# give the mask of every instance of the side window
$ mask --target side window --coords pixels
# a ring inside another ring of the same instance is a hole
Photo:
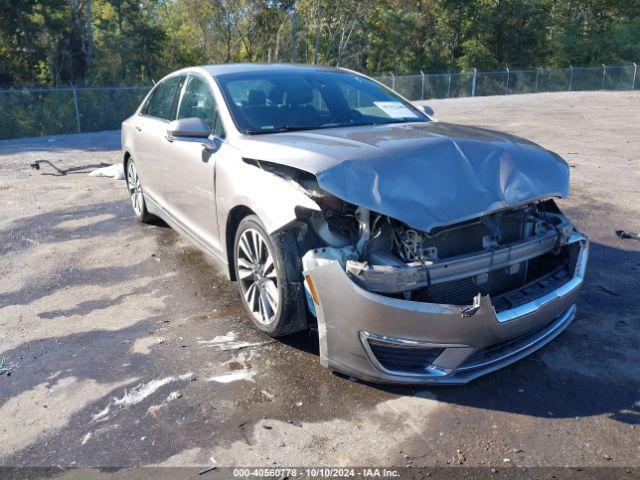
[[[173,77],[160,84],[148,99],[141,113],[150,116],[166,120],[171,120],[171,113],[175,95],[182,79],[182,77]]]
[[[217,113],[217,107],[213,96],[204,80],[191,74],[188,78],[183,90],[176,119],[197,117],[205,121],[211,128],[214,135],[224,138],[224,130]]]

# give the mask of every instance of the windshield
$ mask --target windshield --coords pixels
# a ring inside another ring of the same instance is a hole
[[[240,131],[247,134],[260,134],[287,131],[410,122],[428,122],[428,118],[416,108],[382,86],[361,76],[349,72],[299,69],[301,70],[257,71],[227,74],[216,77],[229,106],[234,122]]]

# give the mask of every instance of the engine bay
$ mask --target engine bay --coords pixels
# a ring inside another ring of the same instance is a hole
[[[564,243],[573,230],[573,226],[560,212],[552,200],[533,202],[519,207],[493,213],[469,221],[428,232],[419,231],[395,219],[347,204],[329,195],[316,197],[323,211],[311,217],[309,223],[327,246],[310,250],[303,258],[304,271],[330,261],[339,261],[348,275],[358,286],[375,293],[407,300],[442,304],[471,305],[477,295],[491,295],[501,306],[496,308],[510,308],[518,303],[513,298],[513,292],[524,288],[541,295],[571,277],[576,252]]]

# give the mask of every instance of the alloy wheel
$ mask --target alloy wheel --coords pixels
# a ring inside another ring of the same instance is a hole
[[[252,229],[247,229],[241,235],[238,242],[236,255],[238,271],[238,278],[244,298],[249,309],[257,322],[266,325],[272,324],[277,315],[280,294],[278,289],[276,269],[273,258],[266,241],[258,230]]]
[[[127,182],[131,197],[131,201],[133,209],[136,215],[141,216],[143,212],[143,196],[141,186],[140,179],[137,173],[135,165],[132,161],[128,165]]]

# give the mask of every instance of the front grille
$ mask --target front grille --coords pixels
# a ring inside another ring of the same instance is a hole
[[[491,296],[492,303],[497,312],[514,308],[542,296],[569,281],[572,275],[569,263],[564,255],[546,254],[527,261],[494,270],[487,273],[441,283],[424,289],[418,300],[427,302],[460,305],[468,305],[473,303],[473,299],[478,293]]]
[[[512,309],[541,297],[555,290],[571,279],[569,267],[565,265],[546,275],[517,289],[492,298],[491,300],[496,312]]]
[[[393,371],[399,371],[411,373],[424,373],[426,368],[443,352],[444,348],[403,347],[374,341],[370,339],[368,340],[371,351],[379,363],[388,370]]]
[[[496,296],[524,285],[526,274],[525,261],[505,268],[502,268],[483,274],[434,285],[428,290],[428,302],[437,303],[463,305],[473,303],[473,298],[478,294]]]

